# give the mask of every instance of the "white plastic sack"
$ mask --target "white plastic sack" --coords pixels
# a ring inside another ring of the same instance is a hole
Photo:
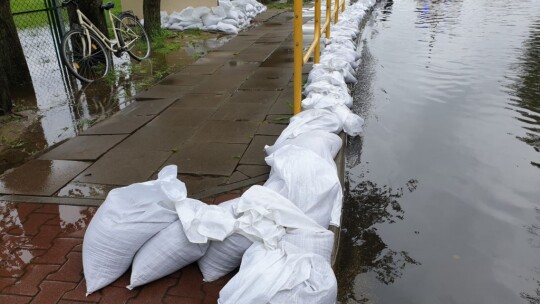
[[[253,242],[244,236],[237,233],[235,233],[221,241],[211,241],[207,250],[203,257],[202,257],[197,261],[205,282],[212,282],[224,276],[240,266],[241,260],[244,253],[253,243]],[[221,203],[219,206],[234,214],[233,207],[238,203],[240,198]]]
[[[288,126],[282,132],[274,144],[278,144],[290,138],[294,138],[301,134],[308,132],[317,130],[334,133],[339,133],[342,129],[342,121],[334,114],[331,111],[323,109],[308,109],[292,117]]]
[[[187,238],[183,230],[182,224],[177,220],[161,231],[144,244],[134,257],[129,288],[130,289],[146,284],[175,272],[188,265],[196,261],[205,254],[208,244],[201,244],[191,243]]]
[[[88,294],[107,286],[121,276],[129,267],[137,250],[149,239],[178,218],[174,208],[174,202],[184,199],[187,193],[184,183],[177,179],[177,166],[167,166],[160,171],[157,180],[135,184],[125,187],[112,190],[96,213],[89,225],[83,241],[83,265]]]
[[[336,156],[342,146],[342,139],[336,134],[323,131],[319,131],[312,131],[301,134],[295,138],[287,139],[279,143],[272,146],[266,146],[265,149],[267,156],[278,150],[285,145],[294,145],[311,151],[315,153],[332,164],[334,164],[333,160]]]
[[[335,165],[324,159],[312,151],[291,145],[287,145],[282,147],[269,156],[264,159],[271,168],[270,176],[264,186],[269,188],[279,193],[291,201],[310,218],[326,229],[329,225],[340,226],[340,221],[343,195],[341,185],[336,170]]]
[[[335,276],[329,263],[320,255],[306,253],[303,249],[290,245],[285,248],[281,247],[273,250],[269,250],[259,243],[255,243],[246,252],[243,258],[240,270],[220,292],[218,303],[225,304],[278,303],[334,304],[336,300],[337,294],[337,284]]]

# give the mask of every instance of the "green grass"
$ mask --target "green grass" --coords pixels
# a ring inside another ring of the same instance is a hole
[[[43,12],[38,12],[23,14],[19,14],[14,16],[14,20],[17,28],[20,29],[34,28],[47,26],[48,22],[48,18],[47,14],[44,10]],[[45,9],[45,5],[43,0],[12,0],[10,1],[12,13],[16,13],[32,11]],[[122,10],[121,4],[121,0],[103,0],[103,3],[113,2],[116,5],[112,11],[113,15],[118,15]],[[110,24],[108,13],[105,17],[109,28]],[[0,0],[1,2],[6,0]],[[63,0],[59,0],[60,3]],[[68,16],[65,13],[64,16]]]

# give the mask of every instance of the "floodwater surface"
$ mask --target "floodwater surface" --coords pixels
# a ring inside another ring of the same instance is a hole
[[[380,2],[368,22],[362,36],[362,60],[353,94],[355,98],[354,110],[366,119],[365,132],[360,138],[350,139],[347,158],[348,194],[345,204],[338,269],[339,297],[341,303],[513,303],[540,304],[540,0],[456,0],[452,1],[396,0]]]

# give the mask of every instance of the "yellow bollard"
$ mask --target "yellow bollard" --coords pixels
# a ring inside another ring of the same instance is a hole
[[[334,21],[335,25],[337,23],[339,18],[339,14],[340,0],[335,0],[335,12]]]
[[[326,38],[329,39],[330,37],[331,13],[331,0],[326,0],[326,18],[325,22],[326,26]]]
[[[293,78],[294,90],[294,99],[293,112],[295,115],[301,112],[302,86],[302,77],[303,55],[303,39],[302,26],[303,22],[302,17],[302,12],[303,0],[294,0],[294,74]]]
[[[318,41],[315,46],[314,57],[314,63],[316,64],[320,62],[320,47],[321,27],[320,23],[321,17],[321,0],[315,0],[315,11],[314,32],[314,37],[316,41]]]

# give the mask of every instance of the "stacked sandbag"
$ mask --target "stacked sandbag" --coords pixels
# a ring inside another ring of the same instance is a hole
[[[173,202],[185,199],[187,193],[185,185],[176,178],[176,166],[170,166],[164,168],[159,174],[157,180],[135,184],[125,187],[112,190],[94,216],[86,231],[83,242],[83,266],[87,287],[87,293],[90,294],[108,285],[120,277],[129,267],[137,251],[153,236],[178,219]]]
[[[218,0],[219,6],[210,8],[206,7],[199,7],[195,8],[191,7],[186,8],[180,12],[174,12],[169,15],[165,12],[161,12],[161,22],[162,28],[174,30],[199,29],[207,31],[217,31],[232,34],[236,34],[241,30],[247,27],[255,16],[265,11],[267,7],[254,0]]]

